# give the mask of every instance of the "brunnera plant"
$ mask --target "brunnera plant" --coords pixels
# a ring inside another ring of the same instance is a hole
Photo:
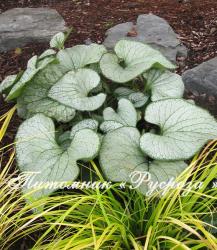
[[[184,85],[180,76],[172,72],[176,68],[161,53],[142,43],[125,40],[119,41],[112,52],[107,50],[103,45],[94,44],[88,45],[78,45],[71,48],[64,48],[65,34],[60,32],[51,39],[50,48],[41,55],[32,57],[28,62],[26,70],[16,75],[9,76],[2,82],[0,91],[5,95],[7,101],[16,100],[17,104],[18,115],[25,120],[18,129],[16,140],[16,147],[17,163],[22,172],[41,172],[34,177],[34,183],[51,182],[72,182],[79,176],[78,160],[86,161],[98,157],[103,172],[108,180],[116,182],[131,182],[130,175],[133,171],[144,172],[149,172],[152,181],[164,182],[176,177],[187,167],[185,160],[189,159],[203,147],[208,141],[217,137],[217,124],[214,118],[207,112],[189,101],[182,99],[184,91]],[[34,199],[51,194],[56,188],[40,190],[34,193]],[[144,194],[149,190],[148,182],[144,182],[139,189]]]

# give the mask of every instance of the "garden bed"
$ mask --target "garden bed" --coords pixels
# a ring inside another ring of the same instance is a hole
[[[210,142],[199,155],[194,156],[208,141],[215,138],[217,122],[208,113],[183,99],[184,87],[181,76],[169,72],[165,69],[174,70],[174,66],[159,54],[142,44],[126,41],[119,42],[116,52],[125,58],[129,50],[134,52],[127,59],[138,66],[138,49],[145,59],[148,52],[153,54],[152,70],[142,60],[137,68],[128,69],[124,61],[114,62],[101,45],[87,46],[94,51],[88,59],[77,65],[77,58],[72,57],[69,71],[64,55],[58,52],[64,45],[54,41],[55,53],[31,61],[33,77],[26,81],[28,88],[17,87],[22,93],[21,108],[26,107],[24,118],[38,112],[32,104],[40,90],[37,86],[38,81],[40,88],[49,85],[48,90],[39,102],[51,98],[57,103],[55,112],[51,110],[53,104],[45,105],[44,111],[23,122],[18,134],[17,129],[22,121],[16,114],[9,120],[16,108],[4,115],[15,104],[6,102],[0,97],[0,118],[6,129],[1,129],[3,140],[0,140],[1,162],[5,170],[0,173],[2,197],[1,204],[7,207],[1,211],[3,229],[0,244],[11,249],[28,249],[34,245],[36,249],[111,249],[177,249],[216,249],[217,245],[215,236],[216,194],[215,182],[216,178],[216,142]],[[15,7],[54,7],[74,29],[67,41],[66,47],[82,44],[88,39],[100,44],[104,39],[105,30],[117,24],[127,21],[135,21],[138,15],[151,12],[166,19],[179,35],[181,40],[189,50],[188,59],[178,58],[179,66],[177,70],[179,74],[217,55],[216,20],[217,5],[207,1],[191,1],[187,3],[178,3],[178,1],[60,1],[29,1],[0,3],[0,12]],[[94,177],[101,181],[110,180],[114,181],[109,188],[103,191],[87,189],[81,190],[56,189],[56,193],[49,192],[49,196],[36,191],[36,200],[22,194],[6,185],[12,177],[17,177],[13,162],[13,150],[1,149],[12,142],[17,133],[16,157],[21,173],[33,168],[43,169],[43,180],[82,180],[83,170],[76,175],[82,166],[95,171]],[[145,169],[158,180],[176,176],[186,169],[179,180],[186,184],[190,179],[193,183],[202,182],[202,188],[189,187],[188,193],[176,187],[162,197],[155,194],[148,197],[145,184],[140,191],[134,190],[135,185],[130,178],[126,180],[137,167],[139,172]],[[28,60],[35,55],[40,55],[49,45],[44,44],[29,44],[24,47],[0,54],[0,80],[25,68]],[[209,109],[213,115],[217,116],[217,103],[214,96],[194,96],[190,93],[184,93],[186,97]],[[133,91],[122,99],[123,95],[118,96],[117,91],[118,83],[130,83]],[[77,87],[83,84],[92,91],[90,97]],[[75,47],[73,53],[81,56],[86,47]],[[9,95],[12,100],[17,94],[13,87],[17,85],[16,79]],[[40,81],[34,80],[44,68],[45,77]],[[60,77],[53,82],[52,72],[58,73]],[[140,98],[133,101],[132,95],[140,93]],[[70,118],[76,112],[77,123]],[[65,104],[64,113],[57,109]],[[99,86],[98,76],[103,80],[103,85]],[[67,83],[67,76],[74,80]],[[47,64],[43,64],[46,59],[51,61]],[[93,161],[97,154],[100,157]],[[162,143],[158,143],[163,136]]]
[[[64,0],[61,1],[57,0],[22,0],[18,1],[12,0],[0,1],[0,12],[17,7],[48,7],[56,9],[64,18],[68,26],[75,28],[68,41],[68,46],[72,46],[78,44],[83,44],[86,39],[90,39],[95,42],[101,43],[104,39],[105,31],[116,24],[128,21],[135,21],[139,14],[152,13],[166,19],[173,28],[185,45],[189,50],[188,58],[184,61],[180,58],[179,72],[181,73],[187,69],[192,68],[203,62],[217,56],[217,20],[216,16],[217,8],[217,3],[210,0],[193,0],[186,3],[178,3],[178,1],[172,0],[126,1],[115,0],[111,1],[103,0],[94,1]],[[22,52],[12,50],[6,53],[0,53],[0,82],[7,75],[16,73],[18,69],[25,68],[27,60],[35,54],[39,54],[47,48],[47,44],[30,44],[22,48]],[[196,99],[197,103],[209,109],[215,115],[217,115],[217,102],[214,97],[202,96],[197,97],[185,93],[188,98]],[[10,130],[3,143],[11,142],[18,126],[20,122],[18,117],[14,117]],[[6,104],[0,97],[0,114],[5,113],[12,105]]]

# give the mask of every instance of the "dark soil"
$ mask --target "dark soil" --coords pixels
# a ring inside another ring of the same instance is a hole
[[[190,0],[185,3],[181,3],[177,0],[88,0],[0,0],[0,13],[12,8],[19,7],[48,7],[56,9],[64,18],[68,26],[75,28],[68,41],[68,46],[72,46],[76,44],[83,44],[86,39],[90,39],[95,42],[100,43],[104,40],[105,31],[116,24],[128,21],[136,21],[138,14],[152,13],[166,19],[174,29],[182,41],[189,50],[189,54],[188,59],[183,61],[183,58],[179,58],[179,68],[178,72],[181,73],[187,69],[197,66],[198,64],[217,56],[217,1],[213,0]],[[25,68],[27,60],[35,54],[39,54],[48,47],[48,44],[29,44],[20,50],[13,50],[6,53],[0,53],[0,82],[8,75],[16,73],[21,69]],[[186,97],[194,99],[202,106],[206,107],[217,117],[217,103],[214,97],[205,95],[196,97],[191,95],[190,93],[186,93]],[[21,121],[15,114],[4,139],[0,144],[0,146],[13,142],[18,127]],[[6,104],[0,95],[0,116],[15,104]],[[20,244],[15,246],[13,249],[28,249],[28,241],[23,240]]]
[[[179,58],[179,73],[196,66],[200,63],[217,56],[217,1],[209,0],[190,0],[185,3],[181,3],[177,0],[137,0],[133,1],[129,0],[39,0],[0,0],[0,13],[12,8],[19,7],[48,7],[56,9],[64,18],[68,26],[75,28],[68,41],[68,46],[72,46],[76,44],[82,44],[88,38],[97,43],[101,43],[104,38],[105,31],[116,24],[128,21],[136,21],[137,15],[150,12],[166,19],[174,29],[189,50],[189,54],[188,59],[183,61],[183,58]],[[24,68],[28,59],[35,54],[39,54],[47,48],[48,44],[30,44],[21,49],[22,51],[13,50],[6,53],[0,53],[0,82],[7,75],[18,72],[18,70]],[[206,107],[215,115],[217,115],[217,103],[216,98],[204,95],[197,97],[187,93],[186,96],[195,100],[201,105]],[[8,133],[6,137],[6,142],[11,141],[16,130],[21,121],[15,116]],[[6,112],[12,104],[6,104],[0,96],[0,115]]]

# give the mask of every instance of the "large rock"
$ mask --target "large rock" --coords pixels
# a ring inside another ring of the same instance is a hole
[[[196,95],[200,94],[204,94],[217,96],[217,57],[215,58],[203,63],[196,67],[192,69],[185,71],[182,76],[185,84],[186,89]]]
[[[178,56],[187,57],[187,50],[185,46],[181,44],[180,40],[178,39],[176,34],[166,20],[152,14],[145,14],[143,15],[139,15],[137,21],[136,25],[130,22],[119,24],[109,29],[106,33],[106,38],[104,44],[108,49],[112,49],[116,43],[118,41],[122,39],[126,39],[138,41],[148,44],[154,48],[160,50],[170,61],[176,62],[176,57]]]
[[[5,12],[0,15],[0,51],[6,51],[17,47],[21,47],[31,42],[45,42],[49,41],[52,36],[58,32],[63,31],[66,29],[65,23],[63,19],[56,10],[51,9],[47,8],[15,8]]]

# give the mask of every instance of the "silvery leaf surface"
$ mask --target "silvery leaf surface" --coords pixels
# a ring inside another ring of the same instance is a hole
[[[152,158],[160,160],[179,160],[188,159],[196,153],[210,140],[217,138],[217,124],[215,119],[205,110],[181,99],[169,99],[151,103],[147,108],[145,114],[145,120],[148,122],[159,126],[160,134],[146,133],[142,136],[140,143],[141,149]]]

